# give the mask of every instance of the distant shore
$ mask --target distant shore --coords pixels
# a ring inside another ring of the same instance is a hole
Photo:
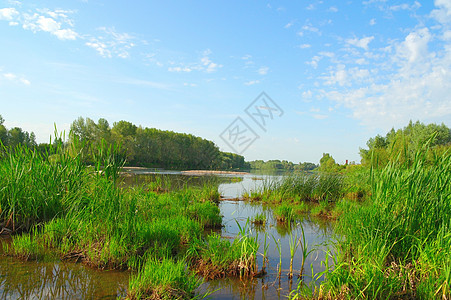
[[[247,172],[233,171],[228,171],[208,170],[186,170],[184,171],[179,171],[183,174],[196,175],[246,175],[251,174]],[[137,170],[143,170],[152,169],[159,170],[163,170],[167,171],[165,169],[157,168],[136,167],[135,167],[125,167],[121,168],[126,171]]]
[[[247,172],[231,171],[223,171],[205,170],[189,170],[187,171],[182,171],[181,170],[182,174],[187,174],[206,175],[226,174],[231,175],[246,175],[251,174]]]

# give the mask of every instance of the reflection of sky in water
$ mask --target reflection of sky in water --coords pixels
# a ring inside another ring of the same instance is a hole
[[[289,269],[290,257],[289,241],[291,237],[302,237],[302,232],[300,226],[293,226],[290,232],[288,226],[278,225],[272,215],[272,211],[258,204],[252,204],[240,201],[221,201],[220,206],[223,216],[223,223],[224,227],[222,231],[223,237],[234,238],[239,232],[238,222],[243,228],[248,218],[252,219],[257,213],[265,213],[267,217],[267,225],[263,228],[257,228],[248,223],[253,235],[258,234],[260,246],[259,252],[262,253],[266,231],[269,246],[267,254],[269,262],[267,268],[268,275],[245,282],[238,279],[217,280],[205,283],[201,290],[220,290],[212,294],[212,299],[285,299],[291,289],[295,289],[297,285],[297,276],[300,270],[302,261],[301,247],[298,248],[294,257],[293,268],[295,275],[293,279],[291,288],[287,274]],[[309,250],[316,249],[307,257],[304,267],[304,283],[309,284],[312,280],[312,268],[314,274],[323,271],[324,267],[321,263],[325,258],[328,247],[326,244],[333,233],[333,228],[329,222],[321,222],[307,217],[303,220],[298,222],[302,225]],[[279,240],[282,250],[282,276],[279,289],[279,281],[277,277],[277,266],[279,262],[279,254],[273,239]],[[262,267],[262,255],[258,256],[258,267]]]
[[[244,192],[248,192],[257,190],[265,184],[269,182],[275,180],[279,180],[280,176],[263,175],[249,174],[239,176],[243,180],[239,182],[225,183],[219,185],[219,192],[226,198],[236,198],[241,197]]]

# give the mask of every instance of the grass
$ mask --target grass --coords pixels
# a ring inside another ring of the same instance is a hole
[[[186,262],[183,260],[176,261],[170,258],[164,258],[159,260],[151,256],[145,261],[144,265],[137,268],[139,271],[131,275],[129,282],[129,289],[127,295],[127,299],[192,299],[195,293],[195,289],[200,285],[199,279],[194,275],[189,272],[186,268]]]
[[[231,242],[222,238],[220,235],[213,233],[207,236],[204,243],[198,242],[197,249],[191,249],[189,253],[194,253],[198,256],[194,268],[197,273],[208,279],[223,278],[228,276],[241,277],[252,277],[258,274],[257,258],[257,252],[259,247],[258,240],[258,236],[254,236],[249,228],[249,219],[243,228],[238,224],[240,231],[239,235]]]
[[[0,215],[2,226],[13,234],[11,247],[6,250],[8,254],[28,260],[41,260],[50,255],[65,260],[81,262],[100,269],[130,269],[134,272],[130,279],[129,298],[152,297],[190,299],[199,283],[188,269],[195,256],[191,251],[191,257],[185,257],[197,242],[205,249],[208,244],[201,235],[206,228],[217,228],[221,226],[222,219],[216,202],[220,196],[213,185],[167,192],[149,191],[148,187],[120,188],[116,182],[123,162],[118,154],[119,148],[102,144],[99,148],[90,150],[96,160],[93,167],[86,167],[82,162],[82,150],[77,153],[60,145],[43,155],[20,146],[13,151],[3,153],[0,159]],[[247,257],[238,252],[237,261]]]
[[[338,229],[342,237],[337,244],[334,259],[334,267],[330,266],[324,273],[326,279],[314,296],[323,299],[363,298],[376,299],[400,298],[431,299],[447,299],[451,297],[451,232],[451,153],[447,152],[435,157],[432,162],[426,158],[427,151],[419,151],[412,162],[393,161],[382,169],[373,169],[371,173],[371,197],[368,203],[361,205],[354,205],[347,201],[341,202],[341,210],[346,213],[341,214]],[[303,294],[296,294],[292,298],[300,298]]]
[[[275,215],[279,222],[286,222],[294,219],[295,215],[303,214],[308,212],[313,209],[313,214],[317,216],[325,216],[330,217],[330,212],[333,208],[334,204],[338,201],[345,195],[353,195],[351,191],[360,187],[360,184],[351,187],[350,179],[345,179],[346,175],[323,173],[319,174],[301,173],[295,173],[276,179],[263,179],[262,183],[258,189],[253,191],[249,191],[243,194],[243,199],[271,204],[275,206]],[[357,174],[362,177],[363,171],[358,172],[352,171],[350,177],[357,178]],[[320,205],[308,205],[308,203],[318,204]]]
[[[265,226],[266,222],[267,222],[267,218],[265,213],[263,212],[261,213],[257,213],[252,220],[252,223],[257,226]]]

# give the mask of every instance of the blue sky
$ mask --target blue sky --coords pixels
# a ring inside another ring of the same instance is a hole
[[[324,152],[330,153],[338,162],[359,161],[359,147],[364,147],[369,137],[406,125],[410,119],[451,125],[451,0],[421,1],[390,1],[386,0],[346,1],[111,1],[96,0],[76,1],[4,1],[0,2],[0,111],[7,127],[19,126],[36,134],[38,142],[47,142],[56,125],[59,130],[68,130],[71,122],[80,116],[94,119],[105,118],[111,123],[124,119],[138,125],[190,133],[212,140],[224,151],[233,151],[219,135],[239,116],[260,137],[242,153],[248,159],[284,159],[296,162],[305,161],[318,162]],[[268,120],[264,131],[244,111],[264,90],[284,113]]]

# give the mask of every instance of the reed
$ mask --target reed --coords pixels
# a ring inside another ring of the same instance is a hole
[[[275,239],[274,235],[272,235],[272,237],[276,246],[276,248],[278,252],[279,256],[278,271],[278,277],[280,281],[282,269],[282,251],[280,239]]]
[[[417,152],[412,160],[391,161],[382,169],[371,169],[371,202],[361,206],[349,206],[347,211],[340,217],[339,230],[345,238],[338,245],[334,269],[327,272],[325,281],[322,285],[322,291],[330,297],[365,298],[392,298],[405,297],[431,299],[450,298],[450,278],[451,236],[449,232],[451,225],[451,153],[445,152],[431,159],[427,157],[427,146],[423,149]]]

